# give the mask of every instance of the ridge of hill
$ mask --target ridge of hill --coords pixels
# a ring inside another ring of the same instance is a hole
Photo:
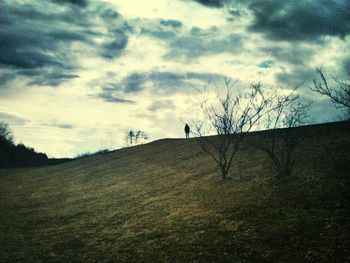
[[[247,137],[230,171],[232,178],[240,178],[223,181],[215,164],[200,148],[195,139],[163,139],[144,145],[126,148],[57,165],[37,168],[22,168],[0,171],[0,262],[20,261],[97,262],[350,262],[350,121],[297,128],[302,132],[312,131],[312,136],[308,137],[297,156],[296,174],[292,177],[277,181],[273,167],[266,156],[249,145],[249,140],[265,132],[256,132]]]

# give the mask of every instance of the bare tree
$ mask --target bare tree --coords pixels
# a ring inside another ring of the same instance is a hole
[[[143,144],[147,139],[148,141],[148,134],[146,132],[142,131],[138,130],[140,131],[134,132],[135,136],[135,143],[136,145],[141,144]]]
[[[233,94],[233,88],[234,84],[230,78],[224,77],[224,95],[221,95],[218,88],[214,103],[206,99],[201,104],[201,109],[203,113],[204,119],[190,122],[193,128],[191,132],[200,137],[198,140],[204,152],[211,156],[212,158],[219,167],[223,179],[227,179],[229,170],[243,140],[247,134],[266,112],[270,100],[265,97],[260,83],[252,84],[248,92],[238,92],[238,96]],[[219,136],[213,137],[204,136],[213,131]]]
[[[296,159],[296,151],[302,144],[306,137],[306,133],[296,129],[288,129],[293,128],[309,123],[308,110],[311,104],[300,102],[298,96],[294,95],[294,91],[286,96],[279,96],[272,101],[270,106],[272,110],[268,111],[264,119],[266,131],[262,132],[260,136],[252,140],[251,145],[267,154],[277,171],[278,177],[287,177],[291,175],[293,171]]]
[[[129,146],[139,145],[145,143],[148,139],[149,137],[147,133],[141,130],[137,131],[129,130],[131,131],[127,131],[125,135],[126,145]]]
[[[131,131],[127,131],[125,134],[125,138],[126,144],[127,146],[131,146],[134,145],[134,140],[135,134],[134,136],[134,131],[130,130]]]
[[[330,87],[324,74],[321,68],[317,68],[316,71],[318,74],[320,78],[320,80],[313,79],[314,86],[310,89],[321,94],[329,97],[334,104],[335,104],[337,108],[345,108],[347,112],[347,119],[350,119],[350,82],[347,83],[338,79],[332,75],[331,76],[331,77],[337,85],[337,87]]]
[[[9,126],[8,123],[2,122],[0,122],[0,140],[5,141],[12,143],[13,143],[13,135],[12,131]]]

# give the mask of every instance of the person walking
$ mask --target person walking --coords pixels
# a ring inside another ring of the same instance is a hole
[[[186,135],[186,139],[190,138],[189,137],[190,130],[190,126],[186,123],[184,130]]]

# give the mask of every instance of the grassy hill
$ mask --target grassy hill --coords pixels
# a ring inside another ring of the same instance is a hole
[[[71,262],[286,262],[350,262],[350,122],[343,122],[299,128],[301,132],[312,131],[312,136],[307,139],[299,152],[295,177],[276,181],[274,169],[267,157],[245,143],[231,171],[232,180],[223,181],[217,168],[209,156],[202,152],[195,139],[166,139],[135,147],[127,148],[58,165],[38,168],[25,168],[0,171],[0,262],[44,262],[48,261]],[[262,133],[253,133],[249,140]]]

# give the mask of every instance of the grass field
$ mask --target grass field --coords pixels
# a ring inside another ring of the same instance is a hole
[[[0,171],[0,262],[228,262],[350,262],[350,122],[301,128],[313,131],[313,135],[307,139],[298,153],[298,160],[294,177],[276,181],[274,170],[268,158],[245,143],[231,170],[232,180],[223,181],[218,169],[208,155],[202,152],[195,139],[166,139],[135,147],[127,148],[50,167],[6,170]]]

